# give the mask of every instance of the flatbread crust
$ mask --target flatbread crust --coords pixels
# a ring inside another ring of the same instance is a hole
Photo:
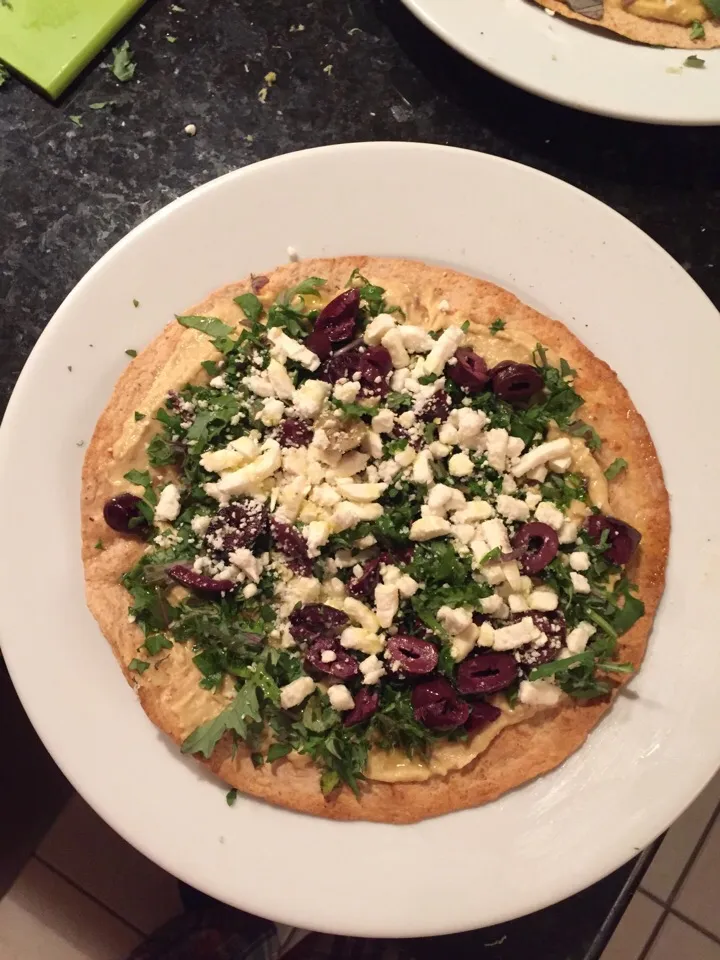
[[[496,285],[446,269],[405,260],[344,257],[303,261],[276,269],[263,293],[272,297],[310,275],[327,278],[328,291],[344,289],[354,267],[389,291],[389,302],[403,304],[410,323],[439,326],[468,319],[472,331],[485,332],[498,315],[506,320],[506,333],[535,337],[569,362],[577,371],[576,388],[586,401],[581,414],[605,439],[598,459],[604,468],[618,456],[627,458],[630,468],[611,484],[609,512],[631,522],[644,536],[629,572],[646,606],[646,613],[620,641],[619,657],[639,668],[663,588],[670,527],[668,498],[656,452],[645,423],[613,371],[586,348],[562,323],[545,317]],[[88,604],[149,718],[177,744],[230,700],[232,693],[200,691],[189,645],[179,644],[157,657],[153,667],[140,676],[126,669],[143,640],[139,627],[128,621],[128,595],[118,580],[141,556],[143,546],[110,530],[102,520],[102,503],[118,490],[113,485],[113,449],[134,412],[151,391],[159,373],[178,362],[184,351],[208,339],[173,322],[124,371],[97,425],[83,465],[82,540]],[[581,705],[569,702],[502,731],[484,754],[462,770],[420,783],[364,783],[359,801],[346,787],[322,797],[317,769],[305,758],[290,758],[256,769],[242,746],[232,760],[230,743],[223,740],[205,766],[242,792],[302,812],[333,818],[405,823],[485,803],[557,766],[579,747],[610,706],[609,700]],[[239,322],[242,315],[231,299],[251,288],[249,280],[223,288],[187,312]],[[452,307],[449,313],[431,316],[427,305],[446,299]],[[99,538],[106,549],[94,548]]]
[[[708,49],[720,46],[720,24],[712,20],[704,21],[705,38],[701,40],[690,40],[690,27],[644,18],[630,13],[623,8],[620,0],[605,0],[605,13],[599,21],[574,12],[564,0],[535,0],[536,3],[565,17],[596,28],[604,28],[629,39],[645,44],[686,49]]]

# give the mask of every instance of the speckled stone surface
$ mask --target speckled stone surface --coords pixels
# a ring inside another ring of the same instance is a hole
[[[380,139],[428,141],[463,146],[511,158],[561,177],[607,202],[648,232],[688,269],[717,305],[720,301],[720,182],[718,175],[720,129],[653,128],[589,116],[534,98],[485,73],[449,49],[415,21],[398,0],[179,0],[184,12],[172,12],[169,0],[154,0],[125,30],[138,62],[136,79],[121,85],[107,69],[108,56],[95,63],[56,106],[13,79],[0,92],[0,412],[34,343],[60,302],[93,263],[131,228],[178,195],[227,171],[276,154],[328,143]],[[543,956],[583,959],[628,870],[583,899],[583,907],[561,916],[552,910],[493,934],[501,945],[484,948],[487,938],[474,941],[472,953],[481,948],[495,958],[538,956],[534,930],[543,942]],[[264,103],[258,96],[268,70],[278,74]],[[658,331],[658,349],[671,340],[672,331]],[[89,104],[112,100],[114,105],[95,111]],[[197,124],[196,137],[183,133],[187,123]],[[577,929],[566,929],[572,915]]]

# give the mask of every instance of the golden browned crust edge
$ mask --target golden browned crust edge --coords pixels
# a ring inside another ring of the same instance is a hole
[[[562,323],[543,316],[500,287],[456,272],[411,261],[361,257],[345,257],[305,261],[280,267],[271,274],[269,292],[274,294],[311,274],[327,277],[329,289],[342,287],[355,266],[380,285],[390,286],[402,282],[452,304],[446,323],[457,317],[470,320],[471,328],[483,329],[498,315],[506,319],[506,332],[525,331],[564,357],[577,371],[576,387],[587,403],[581,414],[605,439],[599,459],[603,467],[622,454],[631,467],[611,484],[610,511],[634,524],[645,536],[630,573],[646,606],[646,614],[620,641],[620,658],[640,666],[663,588],[670,527],[668,499],[655,449],[644,422],[611,367],[594,356]],[[582,744],[592,729],[611,705],[609,701],[581,705],[569,703],[502,732],[483,755],[463,770],[421,783],[393,784],[370,782],[362,785],[360,802],[345,787],[326,800],[319,790],[317,770],[307,761],[282,761],[256,770],[244,748],[232,760],[229,743],[221,743],[206,766],[228,783],[248,794],[298,811],[333,818],[405,823],[485,803],[557,766]],[[88,604],[150,719],[178,744],[190,731],[172,707],[172,678],[163,662],[140,678],[125,668],[142,639],[138,628],[127,621],[128,595],[117,580],[138,558],[142,548],[107,529],[102,520],[102,504],[110,492],[108,480],[112,447],[155,375],[170,359],[186,338],[202,336],[173,322],[131,363],[118,382],[89,444],[83,472],[82,537]],[[190,312],[240,319],[231,298],[250,288],[248,280],[219,290]],[[100,536],[107,547],[101,552],[93,547]],[[428,316],[412,316],[412,322],[428,322]]]
[[[690,27],[637,17],[621,8],[606,6],[605,13],[599,21],[574,12],[564,0],[535,0],[536,3],[565,17],[596,28],[603,28],[627,38],[644,44],[685,49],[708,49],[720,46],[720,25],[711,21],[704,22],[705,38],[701,40],[690,40]]]

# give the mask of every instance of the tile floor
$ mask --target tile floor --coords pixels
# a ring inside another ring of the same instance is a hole
[[[175,881],[114,834],[78,796],[72,797],[6,895],[0,901],[0,960],[122,960],[149,933],[181,910]],[[720,960],[720,779],[720,773],[669,832],[601,960]]]

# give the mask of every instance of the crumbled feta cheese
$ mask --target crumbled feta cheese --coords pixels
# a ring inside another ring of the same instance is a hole
[[[504,474],[502,481],[501,492],[506,495],[511,495],[517,492],[518,486],[513,477],[509,474]]]
[[[381,459],[383,454],[383,446],[380,434],[368,429],[363,439],[361,447],[363,451],[369,455],[372,459],[377,460]],[[371,479],[369,474],[367,478]]]
[[[289,358],[294,360],[311,371],[315,371],[320,365],[319,357],[299,342],[291,338],[277,327],[267,330],[267,338],[272,342],[271,354],[277,359],[282,361]]]
[[[464,496],[459,490],[444,484],[436,484],[429,493],[427,500],[428,515],[440,517],[445,517],[448,512],[462,510],[466,505],[466,501]]]
[[[458,443],[458,428],[446,420],[440,427],[438,433],[438,439],[442,444],[452,446]]]
[[[540,493],[530,490],[526,494],[525,500],[527,504],[531,511],[535,509],[542,500],[542,496]]]
[[[379,628],[379,623],[373,610],[360,601],[353,598],[346,598],[343,603],[343,610],[353,621],[368,630],[376,633]]]
[[[296,390],[292,394],[292,404],[299,417],[313,420],[318,417],[331,390],[331,385],[323,381],[315,380],[307,380]]]
[[[339,533],[354,526],[363,521],[375,521],[383,514],[384,508],[378,503],[356,503],[349,501],[342,501],[333,508],[331,520],[333,533]]]
[[[280,688],[280,704],[283,709],[290,709],[297,706],[311,694],[315,688],[315,682],[309,676],[302,676]]]
[[[488,502],[480,499],[473,499],[465,504],[458,510],[454,514],[453,521],[457,523],[476,523],[490,519],[495,516],[495,510]]]
[[[552,681],[545,679],[540,679],[533,681],[522,680],[519,686],[518,696],[521,703],[534,706],[543,707],[555,706],[560,700],[562,695],[561,691]]]
[[[308,548],[308,557],[313,558],[319,556],[321,547],[327,543],[331,530],[328,523],[321,520],[309,522],[303,529],[302,533],[307,542]]]
[[[459,524],[455,522],[455,518],[452,519],[452,535],[463,544],[469,545],[476,535],[476,528],[471,524]]]
[[[464,341],[465,335],[460,327],[447,327],[436,342],[435,341],[430,351],[425,358],[423,368],[426,374],[440,374],[448,361],[455,353]]]
[[[389,314],[380,314],[370,321],[364,332],[363,339],[369,345],[376,345],[380,344],[383,338],[387,333],[395,328],[395,320],[393,316]]]
[[[386,629],[390,627],[397,612],[399,604],[399,594],[398,587],[393,584],[383,583],[376,586],[374,593],[376,616],[381,627]]]
[[[394,368],[408,367],[410,360],[410,356],[404,346],[402,336],[400,332],[397,328],[393,328],[382,337],[381,344],[388,352],[392,361]]]
[[[226,384],[224,376],[222,374],[214,377],[209,381],[209,386],[216,389],[221,389],[225,388]]]
[[[328,649],[321,652],[321,662],[326,663],[331,663],[337,660],[337,654],[332,650]]]
[[[410,529],[409,538],[412,541],[425,541],[451,533],[451,525],[449,521],[442,517],[431,515],[432,516],[423,517],[413,522]]]
[[[200,459],[201,466],[209,472],[220,473],[234,469],[249,462],[257,457],[260,451],[259,445],[256,439],[250,436],[245,436],[232,441],[226,447],[216,451],[209,451],[203,454]]]
[[[353,709],[354,705],[354,700],[348,688],[343,684],[332,684],[328,689],[327,693],[331,706],[338,711],[347,711]]]
[[[536,520],[549,526],[556,531],[562,527],[565,519],[562,511],[549,501],[541,501],[536,508],[534,515]]]
[[[401,325],[398,329],[405,349],[410,353],[425,353],[432,349],[434,342],[426,330],[421,327],[410,325]]]
[[[571,444],[569,438],[561,438],[543,443],[524,454],[512,468],[512,472],[515,477],[520,477],[558,457],[563,457],[571,452]]]
[[[387,484],[378,482],[374,483],[339,481],[337,485],[344,498],[361,503],[371,503],[377,500],[384,493],[387,488]]]
[[[262,452],[259,457],[250,463],[234,471],[222,474],[220,480],[214,484],[205,484],[205,489],[208,494],[219,498],[224,495],[233,495],[249,492],[252,486],[272,476],[280,467],[282,463],[281,449],[279,443],[272,438],[268,438],[263,445]]]
[[[525,446],[525,442],[521,438],[513,436],[508,437],[507,452],[507,457],[511,460],[517,459],[520,455]]]
[[[242,381],[245,386],[253,393],[257,396],[265,398],[274,396],[274,389],[265,370],[262,374],[255,374],[244,377]]]
[[[570,469],[572,462],[572,457],[562,457],[560,458],[556,458],[548,461],[548,466],[554,473],[563,473]]]
[[[285,409],[282,400],[270,397],[263,400],[261,406],[261,410],[258,416],[258,420],[266,426],[274,426],[280,423]]]
[[[482,613],[501,619],[505,618],[509,611],[508,606],[500,595],[494,594],[481,600],[481,607]]]
[[[451,451],[451,447],[443,443],[438,440],[431,443],[428,448],[435,459],[443,459],[449,455]]]
[[[446,605],[442,605],[437,612],[437,618],[451,635],[455,635],[463,633],[473,622],[472,617],[472,609],[463,607],[455,608]]]
[[[558,603],[558,595],[550,587],[544,586],[538,586],[529,594],[529,604],[531,609],[541,611],[552,611],[557,609]]]
[[[571,654],[576,654],[584,652],[588,642],[592,636],[596,633],[596,627],[586,621],[582,621],[567,635],[566,642],[567,648]]]
[[[565,520],[562,525],[558,533],[559,544],[563,545],[573,543],[576,539],[578,535],[579,526],[577,522],[569,520]]]
[[[393,411],[388,408],[383,408],[372,418],[371,423],[372,431],[377,434],[390,433],[393,428],[395,420],[395,415]]]
[[[361,388],[360,383],[353,381],[348,381],[343,383],[339,383],[335,385],[333,392],[334,397],[338,400],[344,403],[351,403],[355,401]]]
[[[528,616],[516,622],[495,630],[493,648],[499,651],[504,651],[514,649],[537,640],[542,635],[535,625],[532,618]]]
[[[257,585],[253,583],[249,583],[244,586],[242,590],[242,594],[245,599],[250,599],[256,595],[258,591]]]
[[[417,456],[417,452],[410,444],[403,449],[397,452],[394,456],[394,460],[402,467],[408,467],[412,465]]]
[[[267,369],[267,376],[276,397],[283,399],[289,399],[292,397],[294,388],[293,383],[284,365],[280,363],[277,359],[272,358],[269,363]]]
[[[412,478],[415,483],[429,485],[432,483],[434,477],[431,465],[431,461],[432,457],[429,450],[425,449],[420,451],[413,465]]]
[[[511,593],[508,597],[507,601],[511,612],[514,613],[525,612],[530,609],[524,595]]]
[[[472,449],[479,449],[484,443],[483,429],[487,421],[487,417],[483,411],[475,410],[463,406],[457,412],[457,443],[464,447]]]
[[[466,477],[471,475],[474,469],[473,463],[467,454],[459,453],[450,457],[448,464],[448,470],[451,476],[461,478]]]
[[[400,576],[396,583],[400,596],[406,599],[413,596],[417,591],[419,587],[419,583],[414,578],[407,574],[405,574]]]
[[[191,529],[197,536],[204,537],[207,531],[211,521],[210,516],[198,515],[191,519]]]
[[[486,455],[488,463],[491,467],[501,473],[505,471],[508,443],[509,438],[508,431],[502,428],[494,428],[486,432]]]
[[[590,563],[589,555],[584,551],[575,551],[569,555],[569,563],[571,568],[576,571],[584,571],[589,569]]]
[[[588,579],[582,574],[573,571],[570,573],[570,577],[574,591],[581,594],[590,594],[591,588]]]
[[[310,500],[325,508],[331,508],[340,502],[342,498],[340,494],[332,487],[328,483],[323,483],[311,489],[310,496]]]
[[[340,640],[341,646],[346,649],[352,649],[369,654],[380,653],[385,646],[383,638],[374,631],[361,626],[357,627],[350,626],[344,629],[340,636]]]
[[[410,429],[415,423],[416,419],[416,414],[412,409],[399,414],[398,421],[401,426],[406,429]]]
[[[399,464],[393,459],[391,460],[386,460],[379,464],[378,468],[378,474],[381,480],[385,482],[390,482],[401,469]]]
[[[239,548],[229,554],[230,562],[246,575],[248,579],[258,584],[263,567],[262,561],[259,558],[254,556],[250,550],[246,548]]]
[[[497,512],[502,516],[511,521],[525,522],[529,519],[530,511],[525,501],[505,494],[502,494],[497,497],[496,506]]]
[[[476,642],[479,647],[492,647],[494,643],[495,628],[488,621],[484,621],[479,627],[477,640]],[[506,605],[503,605],[507,611]]]
[[[460,662],[467,657],[475,645],[479,635],[479,629],[475,624],[471,624],[464,632],[453,637],[451,644],[451,656],[455,662]]]
[[[155,521],[162,521],[171,522],[176,519],[180,511],[180,496],[178,487],[174,484],[170,483],[163,488],[154,512]]]
[[[525,593],[524,588],[528,580],[520,575],[520,569],[518,563],[514,561],[501,562],[501,567],[505,578],[513,591],[517,593]]]
[[[502,553],[510,553],[510,547],[507,530],[502,520],[496,518],[480,522],[480,529],[483,537],[491,550],[499,547]]]
[[[392,391],[401,392],[405,389],[405,385],[409,374],[408,368],[401,368],[394,371],[391,376],[390,384]]]
[[[359,664],[360,671],[363,675],[363,685],[371,685],[377,683],[386,673],[384,666],[377,656],[373,654]]]

